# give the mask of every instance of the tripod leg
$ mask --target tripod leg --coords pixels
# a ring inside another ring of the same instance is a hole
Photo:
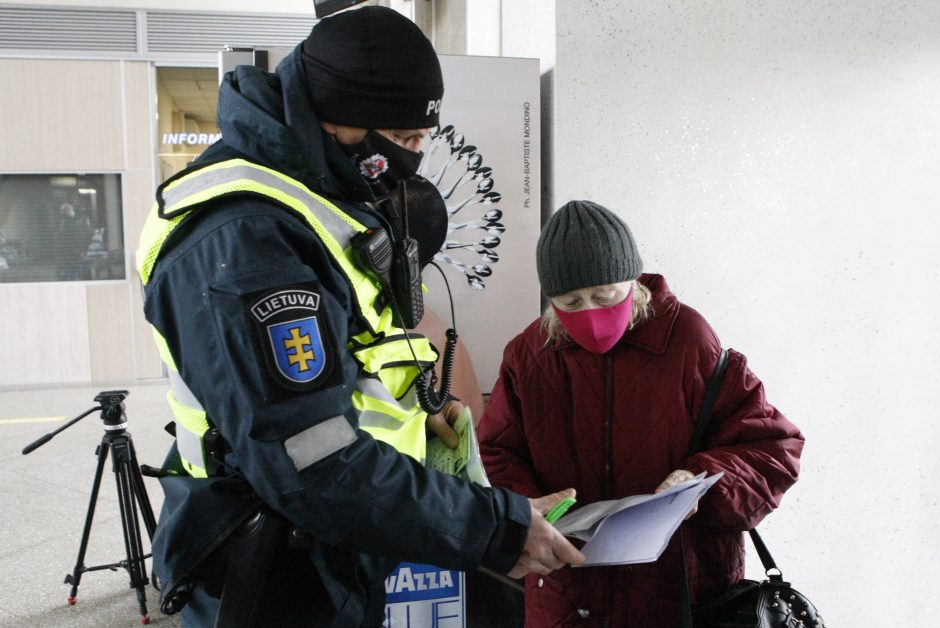
[[[73,572],[65,576],[65,584],[72,584],[67,604],[72,605],[76,604],[77,591],[82,574],[85,570],[84,560],[88,543],[104,466],[109,450],[109,442],[104,438],[97,449],[98,460],[81,540],[79,552]]]
[[[129,460],[127,468],[132,497],[136,500],[137,506],[143,519],[148,536],[152,544],[153,537],[156,526],[156,519],[147,493],[134,445],[129,433],[127,433],[127,448]],[[147,584],[145,559],[152,554],[147,554],[142,556],[140,564],[140,578],[142,583]],[[145,603],[143,588],[138,590],[138,597]],[[138,547],[141,536],[137,526]]]
[[[156,519],[146,489],[137,459],[134,446],[128,433],[128,444],[131,462],[130,468],[133,492],[136,496],[148,535],[151,541],[152,541],[156,526]]]
[[[133,453],[129,440],[126,436],[114,444],[114,464],[127,559],[126,566],[130,579],[130,587],[135,589],[141,615],[141,624],[150,624],[146,604],[145,586],[148,582],[138,516],[138,506],[144,506],[137,499],[135,472],[139,474],[139,468],[132,467]]]

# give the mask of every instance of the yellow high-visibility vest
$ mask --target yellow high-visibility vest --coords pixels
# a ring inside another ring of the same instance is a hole
[[[252,193],[271,200],[301,216],[317,234],[338,265],[356,297],[353,305],[368,329],[347,340],[347,349],[360,367],[357,388],[352,395],[352,404],[359,413],[359,427],[423,463],[426,445],[424,424],[427,415],[417,402],[414,383],[420,369],[427,371],[436,362],[438,354],[425,337],[409,332],[410,349],[403,330],[393,324],[391,307],[375,308],[382,289],[375,280],[356,266],[351,248],[352,238],[367,229],[328,200],[314,193],[301,183],[272,169],[241,159],[231,159],[188,170],[164,183],[157,191],[157,200],[146,221],[137,254],[137,270],[145,287],[148,283],[165,242],[184,218],[201,204],[230,195]],[[207,467],[204,437],[212,425],[202,403],[188,390],[162,336],[153,329],[161,357],[169,368],[171,389],[166,396],[175,418],[177,444],[185,467],[193,477],[207,477]]]

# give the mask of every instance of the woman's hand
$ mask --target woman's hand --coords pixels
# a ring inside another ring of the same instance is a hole
[[[696,476],[691,472],[684,469],[678,469],[669,474],[665,480],[654,490],[654,493],[658,493],[682,482],[693,479]],[[698,504],[696,503],[685,519],[687,520],[697,512],[698,508]]]

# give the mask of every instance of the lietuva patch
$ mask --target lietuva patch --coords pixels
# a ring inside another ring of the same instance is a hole
[[[320,294],[304,286],[283,286],[274,290],[266,292],[250,301],[248,308],[251,317],[258,327],[268,369],[276,381],[288,388],[296,390],[313,390],[329,377],[335,352],[325,310],[321,305]]]

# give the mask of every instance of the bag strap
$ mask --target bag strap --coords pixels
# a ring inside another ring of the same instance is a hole
[[[701,443],[707,425],[710,419],[714,405],[721,387],[728,362],[728,349],[722,349],[719,355],[710,380],[696,421],[687,456],[688,457],[700,451]]]
[[[687,457],[699,452],[701,448],[701,442],[712,413],[713,407],[720,389],[728,363],[728,351],[724,348],[719,355],[701,407],[690,444],[689,452]],[[755,528],[749,531],[750,536],[765,570],[766,574],[771,581],[782,581],[782,574],[765,544]],[[771,574],[770,571],[776,571],[776,574]]]
[[[724,348],[719,356],[711,379],[703,401],[690,443],[688,457],[700,451],[701,442],[723,379],[727,364],[728,352]],[[776,564],[766,545],[755,528],[749,531],[749,535],[755,547],[768,579],[772,582],[783,582],[782,573]],[[684,537],[680,526],[680,548],[683,568],[684,596],[681,628],[693,628],[690,593],[685,555]]]
[[[775,582],[783,582],[783,578],[781,570],[777,567],[774,560],[765,544],[755,528],[748,532],[757,551],[758,555],[765,570],[765,574],[770,581]],[[776,573],[771,573],[772,570]]]
[[[702,439],[723,381],[724,375],[727,368],[728,356],[728,349],[722,349],[719,355],[711,377],[696,421],[687,456],[687,458],[699,451]],[[682,614],[682,628],[692,628],[691,602],[687,569],[685,558],[685,547],[683,531],[681,525],[679,530],[680,540],[680,550],[683,568],[684,599]]]

